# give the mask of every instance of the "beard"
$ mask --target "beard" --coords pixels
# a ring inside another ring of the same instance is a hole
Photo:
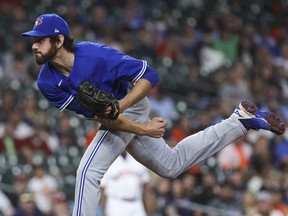
[[[51,44],[51,46],[47,53],[43,54],[44,53],[34,53],[36,63],[39,65],[41,65],[49,61],[55,57],[57,53],[57,49],[55,45],[53,44]]]

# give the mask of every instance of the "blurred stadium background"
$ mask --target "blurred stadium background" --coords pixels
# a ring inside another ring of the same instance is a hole
[[[69,112],[60,113],[45,100],[37,89],[36,82],[39,67],[34,63],[31,51],[31,41],[21,38],[20,33],[31,29],[36,18],[43,13],[57,13],[67,20],[71,29],[71,33],[77,41],[82,40],[104,43],[134,57],[147,60],[161,75],[161,83],[153,91],[149,97],[151,104],[151,116],[163,116],[170,122],[165,138],[169,145],[174,146],[184,137],[216,123],[229,116],[242,99],[253,100],[260,108],[273,111],[281,116],[287,126],[288,116],[288,1],[282,0],[214,0],[180,0],[176,1],[162,0],[65,0],[61,1],[45,0],[0,0],[0,180],[0,208],[3,215],[13,215],[8,212],[18,207],[20,194],[44,176],[47,180],[47,192],[36,203],[41,210],[46,211],[47,215],[70,215],[73,204],[75,173],[82,154],[97,129],[92,121],[87,121]],[[163,179],[151,173],[152,178],[150,186],[149,216],[179,216],[266,215],[288,215],[288,139],[287,134],[277,137],[269,133],[251,131],[244,137],[202,163],[193,167],[176,179]]]

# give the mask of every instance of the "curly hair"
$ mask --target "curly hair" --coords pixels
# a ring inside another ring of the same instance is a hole
[[[69,52],[74,53],[76,49],[76,45],[74,39],[74,37],[70,35],[64,35],[64,40],[63,47]],[[59,41],[59,35],[51,35],[53,36],[49,36],[51,42],[55,42]]]

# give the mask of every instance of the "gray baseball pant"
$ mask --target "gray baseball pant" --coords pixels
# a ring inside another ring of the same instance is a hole
[[[100,199],[100,183],[103,176],[109,167],[118,156],[126,149],[135,159],[160,176],[170,178],[175,178],[189,168],[207,158],[220,150],[247,132],[238,119],[231,117],[215,125],[209,127],[202,131],[187,137],[177,144],[175,148],[170,148],[165,142],[164,138],[154,138],[146,136],[139,136],[130,133],[117,131],[113,132],[106,130],[99,130],[95,137],[85,152],[78,167],[77,171],[75,191],[75,200],[73,212],[73,216],[96,216],[98,203]],[[147,97],[124,112],[127,117],[138,122],[148,122],[150,109]]]

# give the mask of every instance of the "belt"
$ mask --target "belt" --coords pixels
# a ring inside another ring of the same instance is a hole
[[[124,198],[115,196],[111,196],[111,198],[123,201],[128,202],[134,202],[140,199],[136,198]]]

